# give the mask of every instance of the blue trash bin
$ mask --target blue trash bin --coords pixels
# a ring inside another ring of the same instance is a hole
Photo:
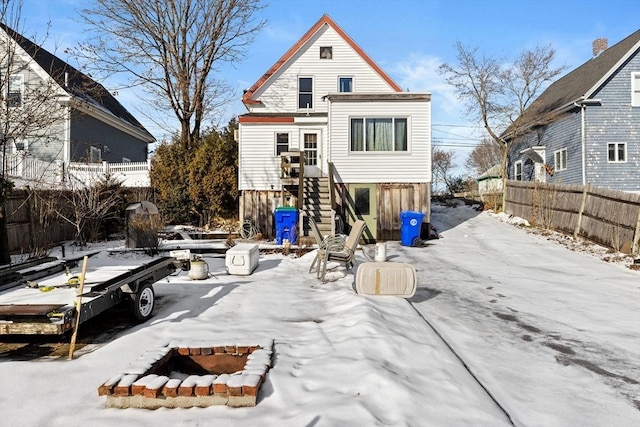
[[[420,236],[422,221],[425,217],[425,213],[417,211],[403,211],[400,213],[401,231],[401,244],[405,246],[418,246],[421,241]]]
[[[286,238],[291,244],[297,243],[298,210],[294,207],[281,206],[276,208],[274,213],[275,217],[275,222],[276,244],[282,244]]]

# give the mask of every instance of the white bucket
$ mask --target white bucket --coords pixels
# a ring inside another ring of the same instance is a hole
[[[201,260],[193,260],[190,264],[190,268],[188,277],[193,280],[200,280],[208,278],[209,268],[208,270],[208,265],[205,261]]]
[[[376,243],[375,254],[375,261],[378,262],[385,262],[387,261],[386,248],[386,243],[384,242],[379,242],[381,243]]]

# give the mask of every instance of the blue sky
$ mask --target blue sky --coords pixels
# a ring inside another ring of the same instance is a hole
[[[456,152],[455,163],[463,163],[473,143],[484,135],[477,124],[466,120],[459,102],[436,70],[441,63],[455,61],[454,44],[458,41],[492,55],[511,58],[524,50],[543,45],[551,45],[557,52],[557,65],[566,65],[569,72],[592,57],[592,41],[599,37],[607,38],[611,46],[640,28],[640,0],[456,0],[440,1],[418,0],[270,0],[262,14],[269,23],[248,49],[244,60],[224,70],[224,76],[236,90],[238,101],[230,105],[221,117],[211,117],[211,123],[224,125],[230,116],[246,112],[240,101],[242,90],[248,88],[302,36],[324,13],[328,14],[402,87],[415,92],[432,92],[433,139],[435,144]],[[49,34],[44,43],[44,47],[75,65],[73,59],[65,56],[63,50],[86,37],[80,24],[75,21],[76,9],[89,0],[24,0],[22,32],[27,36],[41,40],[50,21]],[[140,103],[136,93],[120,90],[118,98],[160,141],[167,133],[145,117],[147,106]],[[102,82],[109,89],[111,82]]]

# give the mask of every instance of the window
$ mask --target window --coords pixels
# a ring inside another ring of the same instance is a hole
[[[9,79],[6,102],[8,107],[22,107],[23,103],[23,92],[24,80],[22,75],[12,75]]]
[[[330,47],[320,47],[320,59],[332,59],[332,47],[328,46]]]
[[[522,161],[516,161],[514,167],[514,174],[515,180],[522,181],[523,177],[523,165]]]
[[[19,139],[21,140],[14,140],[12,145],[13,147],[13,153],[21,153],[23,154],[28,151],[28,144],[27,140]]]
[[[287,133],[276,133],[276,156],[280,156],[283,152],[287,152],[289,149],[289,134]]]
[[[353,90],[353,84],[352,86],[353,81],[352,77],[341,77],[339,78],[338,87],[338,91],[341,92],[352,92]]]
[[[636,72],[631,74],[632,81],[631,86],[632,96],[631,103],[632,107],[640,107],[640,73]]]
[[[299,93],[298,106],[299,109],[309,109],[313,108],[313,79],[309,77],[300,77],[299,80],[298,89]]]
[[[90,148],[90,162],[93,163],[97,163],[101,162],[102,158],[101,157],[101,152],[100,148],[99,148],[92,146]]]
[[[567,167],[567,148],[560,150],[554,152],[554,159],[555,171],[561,171],[566,169]]]
[[[408,151],[407,121],[407,118],[353,118],[351,121],[351,151]]]
[[[608,143],[608,162],[626,162],[626,143]]]
[[[122,163],[131,163],[131,159],[130,158],[122,157]]]
[[[315,133],[305,133],[303,137],[304,144],[305,158],[305,165],[317,166],[318,162],[318,135]]]
[[[370,215],[370,188],[356,188],[355,191],[354,199],[355,210],[357,215]]]

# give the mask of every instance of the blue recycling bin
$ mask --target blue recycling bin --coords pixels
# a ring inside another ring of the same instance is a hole
[[[294,207],[281,206],[276,208],[274,214],[275,218],[275,222],[276,244],[282,244],[286,238],[291,244],[297,243],[297,239],[298,209]]]
[[[405,246],[415,246],[419,245],[421,241],[420,236],[422,221],[425,217],[425,213],[417,211],[403,211],[400,213],[401,231],[401,244]]]

